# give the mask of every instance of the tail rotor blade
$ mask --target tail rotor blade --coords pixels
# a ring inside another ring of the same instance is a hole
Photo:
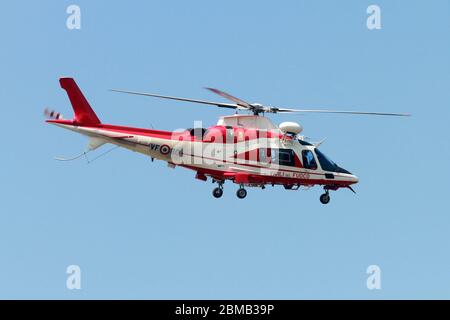
[[[52,119],[59,120],[63,119],[63,116],[59,112],[45,108],[44,112],[43,113],[46,118],[48,118]]]

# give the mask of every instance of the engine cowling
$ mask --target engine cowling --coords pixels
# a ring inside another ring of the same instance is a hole
[[[285,134],[292,134],[296,135],[301,133],[303,131],[303,127],[299,124],[294,122],[284,122],[279,125],[279,129]]]

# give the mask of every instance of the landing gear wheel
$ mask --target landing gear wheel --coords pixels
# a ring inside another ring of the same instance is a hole
[[[240,190],[239,188],[236,194],[239,199],[243,199],[247,196],[247,192],[244,188],[240,188]]]
[[[218,187],[214,189],[213,192],[213,196],[216,198],[221,198],[223,194],[223,189],[219,187]]]
[[[320,196],[320,202],[323,204],[328,204],[330,201],[330,197],[328,192],[325,193]]]

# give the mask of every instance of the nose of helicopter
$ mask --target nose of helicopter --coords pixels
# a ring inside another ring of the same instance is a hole
[[[359,182],[359,178],[355,175],[351,174],[349,177],[351,183],[354,184],[358,183]]]
[[[348,179],[349,184],[355,184],[359,182],[359,178],[355,175],[353,174],[349,171],[339,166],[336,166],[337,170],[337,172],[344,174],[346,180]]]

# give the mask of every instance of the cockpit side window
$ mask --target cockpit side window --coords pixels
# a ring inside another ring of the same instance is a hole
[[[316,170],[317,168],[317,163],[311,150],[303,150],[302,153],[302,157],[303,167],[307,169]]]

